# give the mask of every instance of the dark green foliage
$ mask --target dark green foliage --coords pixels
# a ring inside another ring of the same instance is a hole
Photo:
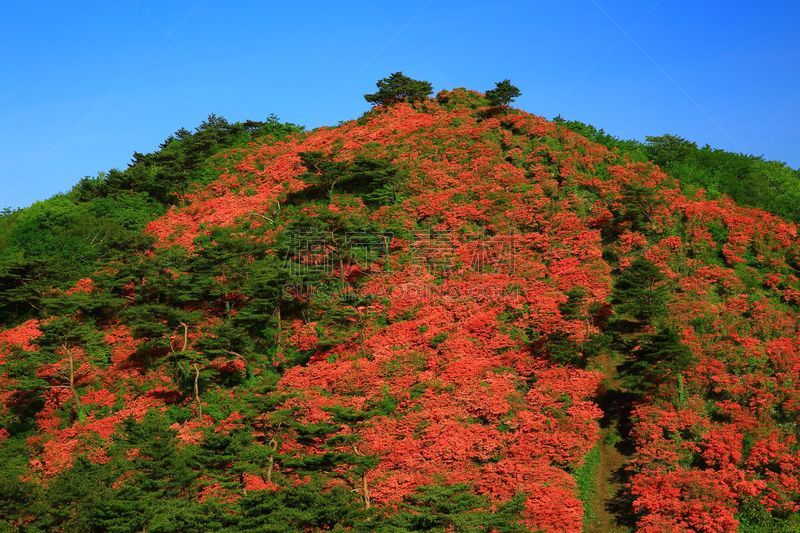
[[[201,504],[191,500],[174,498],[152,499],[138,492],[126,489],[112,492],[112,499],[99,501],[91,510],[91,528],[83,531],[105,531],[122,533],[146,531],[168,533],[178,533],[186,531],[229,531],[235,523],[235,516],[231,516],[229,510],[215,502]]]
[[[520,90],[512,84],[510,80],[506,79],[496,83],[494,88],[486,91],[485,95],[490,105],[495,106],[507,107],[518,97],[522,94]]]
[[[313,308],[319,312],[322,324],[327,333],[319,339],[319,346],[333,346],[347,341],[363,343],[366,324],[371,316],[368,307],[372,301],[372,297],[362,297],[352,291],[330,294],[321,293],[315,294],[312,303]]]
[[[237,530],[259,532],[276,532],[313,530],[317,531],[334,529],[343,530],[360,526],[358,530],[369,531],[367,519],[371,513],[363,509],[354,493],[342,487],[326,488],[324,480],[313,476],[311,481],[305,484],[288,486],[277,492],[263,491],[252,492],[240,500],[239,504],[241,519],[237,526]]]
[[[562,316],[566,319],[573,320],[583,318],[583,303],[586,297],[586,290],[579,286],[575,286],[567,291],[565,294],[569,300],[558,305],[558,308]]]
[[[661,166],[666,167],[687,160],[697,149],[697,145],[687,140],[674,135],[667,134],[662,136],[650,136],[646,137],[646,152],[650,160]]]
[[[620,366],[620,376],[625,386],[631,393],[644,394],[652,391],[662,384],[676,379],[694,361],[691,351],[681,343],[680,337],[673,329],[660,325],[666,313],[670,290],[665,277],[655,264],[641,258],[636,260],[616,278],[612,295],[616,319],[610,326],[616,338],[617,347],[628,354],[628,360]]]
[[[36,513],[38,509],[34,507],[41,496],[39,486],[34,483],[20,480],[26,474],[27,461],[26,444],[24,438],[12,438],[4,441],[0,449],[0,531],[14,531],[23,520]]]
[[[362,453],[359,447],[360,439],[355,430],[376,414],[369,411],[359,411],[348,407],[332,406],[324,409],[332,414],[335,424],[324,423],[309,425],[292,424],[299,440],[310,442],[315,439],[324,439],[323,453],[299,457],[293,456],[278,457],[282,466],[310,474],[325,473],[335,475],[355,490],[359,490],[364,476],[378,465],[379,461],[377,457]],[[343,426],[349,426],[353,431],[327,438],[331,433],[341,431]]]
[[[79,381],[82,376],[81,367],[102,366],[107,365],[109,354],[101,333],[97,331],[91,323],[83,323],[70,316],[59,316],[41,325],[42,336],[37,340],[38,348],[35,352],[11,352],[5,363],[5,372],[12,380],[15,400],[10,411],[4,419],[0,418],[0,427],[5,426],[16,432],[26,429],[32,423],[31,416],[43,403],[42,392],[52,386],[67,388],[72,392],[72,398],[70,415],[82,420],[85,412],[80,401],[81,394]],[[56,368],[43,378],[36,370],[44,365],[56,364]]]
[[[691,351],[681,343],[680,337],[673,329],[663,329],[652,335],[648,335],[640,339],[639,348],[632,355],[632,359],[620,367],[620,375],[627,389],[635,393],[646,393],[661,384],[675,379],[682,371],[687,369],[694,360]]]
[[[800,530],[800,512],[790,513],[776,513],[776,515],[771,514],[757,498],[753,497],[747,497],[741,505],[737,517],[740,521],[740,526],[739,531],[743,533],[790,533]]]
[[[11,392],[12,396],[9,405],[9,409],[0,416],[0,426],[14,434],[21,434],[35,427],[35,416],[44,404],[44,399],[41,394],[42,390],[47,386],[47,382],[38,375],[37,370],[43,362],[43,358],[21,350],[13,350],[6,358],[4,365],[5,372],[11,381],[6,387],[0,388],[1,392]]]
[[[578,366],[585,366],[586,359],[579,344],[574,341],[565,333],[559,332],[548,336],[546,350],[550,358],[555,362],[563,365]]]
[[[436,99],[444,108],[449,110],[458,107],[468,108],[474,110],[484,107],[488,104],[485,96],[476,91],[469,90],[465,88],[457,88],[450,91],[442,91],[436,95]]]
[[[175,430],[170,427],[170,422],[160,413],[150,410],[139,424],[130,419],[125,423],[119,438],[120,451],[134,454],[132,461],[132,470],[135,474],[126,485],[141,491],[153,498],[180,496],[188,490],[197,474],[190,467],[186,451],[178,446]]]
[[[39,348],[39,353],[48,354],[53,354],[62,347],[80,347],[86,353],[88,357],[102,364],[106,362],[108,356],[107,347],[103,339],[103,335],[94,328],[91,323],[81,322],[70,316],[58,316],[40,326],[42,334],[37,341]]]
[[[411,103],[424,100],[429,97],[432,92],[432,86],[430,82],[419,80],[415,80],[402,74],[402,72],[394,72],[389,77],[379,80],[376,84],[379,90],[375,93],[367,94],[364,97],[366,101],[374,105],[389,105],[400,102],[407,102]]]
[[[364,202],[369,206],[375,207],[383,205],[390,205],[397,202],[401,185],[406,177],[405,173],[391,162],[378,159],[372,159],[364,157],[358,157],[350,168],[351,177],[349,183],[350,190],[362,193]]]
[[[168,427],[170,423],[161,413],[149,412],[139,424],[131,420],[126,423],[111,450],[112,460],[104,464],[98,464],[79,457],[72,468],[65,470],[43,488],[33,507],[18,511],[18,515],[29,514],[35,518],[26,531],[113,531],[117,532],[152,531],[175,532],[194,530],[212,531],[221,530],[235,523],[235,518],[214,502],[198,503],[191,488],[197,476],[190,468],[191,448],[181,449],[177,444],[174,431]],[[130,470],[124,456],[130,457],[134,465]]]
[[[649,322],[666,311],[666,304],[669,294],[669,289],[666,283],[666,279],[657,266],[645,259],[641,258],[636,260],[616,278],[612,295],[612,301],[618,319],[635,322],[640,324]]]
[[[212,282],[208,272],[192,272],[193,258],[183,249],[175,247],[152,258],[144,258],[124,264],[109,283],[112,289],[121,293],[124,286],[135,286],[135,292],[133,296],[128,295],[128,305],[119,313],[125,323],[130,326],[134,337],[143,340],[140,351],[161,354],[181,349],[181,345],[171,345],[171,339],[183,322],[190,326],[197,322],[199,315],[187,309],[198,302],[205,301],[208,296],[208,286]]]
[[[527,530],[518,524],[519,515],[523,509],[524,497],[517,497],[493,510],[487,498],[473,494],[466,485],[452,485],[450,486],[428,486],[419,488],[416,493],[406,498],[397,514],[389,518],[379,530],[384,531],[412,531],[443,532],[450,531],[521,532]]]
[[[302,161],[308,172],[301,177],[315,188],[326,193],[329,201],[332,201],[336,185],[343,179],[345,174],[346,164],[332,160],[321,152],[304,152],[300,154]],[[303,194],[307,195],[309,191],[304,191]]]
[[[632,230],[647,233],[653,221],[653,216],[657,208],[663,203],[663,199],[657,190],[640,183],[628,182],[623,184],[622,189],[621,209],[615,211],[615,227],[627,227]]]
[[[93,508],[93,527],[113,531],[133,531],[140,530],[181,531],[177,524],[192,524],[199,527],[203,521],[199,505],[192,502],[191,490],[197,475],[190,467],[188,450],[179,447],[175,432],[169,427],[170,423],[162,414],[150,411],[139,424],[130,420],[124,424],[113,452],[131,458],[131,469],[110,495]]]
[[[332,203],[334,194],[338,192],[356,195],[362,199],[366,205],[373,207],[392,204],[397,202],[401,184],[405,178],[405,173],[390,161],[359,156],[352,163],[337,162],[320,152],[303,152],[301,158],[308,171],[301,178],[313,186],[298,194],[304,198],[325,198]]]
[[[449,336],[447,332],[440,332],[433,337],[430,342],[431,347],[438,348]]]
[[[93,464],[84,458],[79,458],[71,469],[64,471],[43,489],[43,494],[38,504],[45,508],[36,509],[37,519],[34,526],[44,531],[60,530],[65,531],[92,531],[97,525],[97,510],[112,497],[110,470],[100,465]]]
[[[51,292],[44,295],[41,299],[41,308],[45,314],[50,316],[67,315],[78,317],[85,321],[90,320],[101,322],[112,320],[123,306],[125,302],[120,298],[105,291],[96,291],[88,292],[78,291],[73,293],[61,292]]]
[[[279,342],[284,317],[290,318],[303,308],[303,304],[296,301],[286,288],[291,281],[284,261],[275,256],[267,256],[259,261],[253,263],[241,290],[248,298],[240,307],[231,320],[231,327],[239,329],[255,340],[257,349],[264,350],[276,347]],[[238,342],[233,342],[227,349],[241,352],[245,347]]]
[[[196,470],[202,471],[212,478],[218,480],[222,483],[230,482],[231,478],[229,474],[231,469],[243,453],[252,443],[252,435],[245,431],[235,431],[228,433],[218,433],[211,431],[207,431],[199,448],[192,458],[192,467]],[[228,488],[239,489],[239,481],[234,478],[234,485]]]

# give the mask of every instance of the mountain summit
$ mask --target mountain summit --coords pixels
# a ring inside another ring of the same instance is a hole
[[[0,333],[0,507],[7,526],[27,530],[178,531],[182,530],[545,531],[607,530],[616,525],[651,531],[732,531],[738,527],[791,528],[800,509],[800,456],[796,437],[800,403],[800,247],[795,223],[682,184],[649,160],[589,140],[565,125],[490,102],[480,93],[459,88],[417,101],[379,105],[357,120],[308,132],[276,121],[232,125],[219,122],[171,138],[157,154],[137,155],[130,169],[87,180],[66,196],[10,215],[0,235],[7,250],[0,277],[6,330]],[[43,244],[64,268],[35,264],[27,247],[35,228],[75,239],[75,249],[65,251],[54,241]]]

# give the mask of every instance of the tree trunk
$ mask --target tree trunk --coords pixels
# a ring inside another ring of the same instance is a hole
[[[68,357],[69,369],[69,373],[68,377],[69,381],[69,386],[73,399],[77,415],[79,419],[81,417],[82,407],[75,383],[75,361],[73,352],[64,344],[62,346]]]
[[[369,509],[371,505],[369,489],[367,479],[367,472],[364,472],[361,476],[362,493],[363,501],[365,508]]]
[[[275,311],[277,327],[276,338],[276,353],[280,353],[281,349],[282,335],[282,327],[281,304],[280,299]]]
[[[269,446],[272,452],[268,460],[267,477],[266,481],[271,484],[273,475],[274,465],[274,454],[278,447],[278,442],[274,438],[269,441]]]
[[[329,192],[329,203],[331,204],[333,203],[335,187],[337,183],[337,181],[333,181],[330,187]]]
[[[201,419],[203,415],[202,410],[202,404],[200,395],[199,390],[199,379],[200,373],[198,365],[194,362],[193,367],[195,372],[194,379],[194,390],[195,400],[197,404],[198,416]]]
[[[186,351],[188,347],[188,326],[186,323],[182,322],[180,324],[183,328],[184,332],[183,337],[183,346],[181,351]]]
[[[369,509],[371,505],[370,495],[368,483],[367,478],[367,473],[366,469],[360,476],[362,499],[365,509]],[[362,458],[364,454],[360,451],[356,445],[353,445],[352,447],[356,455]]]

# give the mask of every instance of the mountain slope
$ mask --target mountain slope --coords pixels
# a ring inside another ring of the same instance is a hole
[[[790,527],[799,509],[798,410],[800,262],[796,225],[762,211],[682,193],[676,182],[652,163],[632,160],[552,122],[525,113],[488,108],[481,94],[458,89],[419,104],[379,107],[358,120],[270,142],[258,141],[219,154],[213,175],[145,227],[155,244],[101,260],[90,276],[70,288],[47,291],[30,319],[0,333],[2,452],[6,460],[0,501],[10,526],[70,530],[292,529],[578,531],[588,523],[577,479],[586,458],[600,443],[604,371],[615,360],[633,429],[620,437],[630,446],[628,514],[617,519],[650,531]]]

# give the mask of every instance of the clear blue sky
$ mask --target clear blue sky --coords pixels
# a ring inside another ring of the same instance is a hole
[[[462,0],[242,2],[127,0],[76,2],[6,2],[0,20],[0,206],[23,206],[65,190],[83,176],[126,165],[133,151],[149,152],[178,127],[194,127],[212,111],[231,120],[260,119],[275,112],[281,119],[313,127],[355,117],[368,108],[361,95],[374,89],[374,81],[395,70],[432,81],[436,90],[462,86],[483,90],[507,76],[524,91],[517,106],[548,118],[558,115],[594,124],[617,136],[640,139],[649,134],[673,133],[719,148],[758,154],[800,167],[800,1],[592,0],[494,2]]]

